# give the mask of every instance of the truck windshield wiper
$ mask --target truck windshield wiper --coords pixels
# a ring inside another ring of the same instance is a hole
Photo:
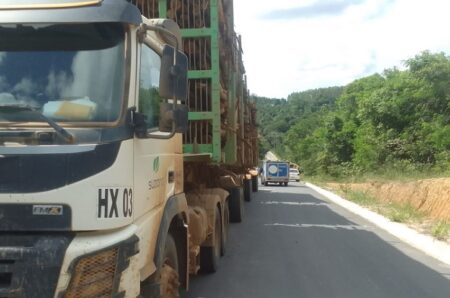
[[[74,136],[61,126],[51,119],[44,115],[39,111],[37,107],[25,104],[0,104],[0,112],[18,112],[27,111],[35,113],[42,119],[49,124],[50,128],[51,126],[57,134],[59,136],[69,143],[74,143]]]

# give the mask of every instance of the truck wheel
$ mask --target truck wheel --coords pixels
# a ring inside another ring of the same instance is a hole
[[[283,184],[283,182],[279,182],[279,186],[282,186]]]
[[[284,186],[288,186],[288,182],[284,182]]]
[[[244,214],[244,206],[243,193],[243,189],[238,187],[236,188],[232,188],[230,191],[229,204],[230,218],[230,222],[242,222]]]
[[[226,201],[224,205],[224,216],[223,220],[224,224],[222,230],[222,235],[221,252],[221,256],[224,256],[226,251],[226,246],[228,239],[229,224],[230,220],[229,215],[229,208],[228,201]]]
[[[175,298],[179,298],[179,286],[180,286],[178,270],[178,260],[176,244],[172,235],[168,234],[166,239],[164,255],[164,261],[161,269],[160,286],[160,291],[161,297]]]
[[[244,182],[244,197],[245,201],[249,202],[251,201],[251,197],[252,189],[251,191],[252,185],[252,180],[248,179],[245,179]]]
[[[221,234],[221,222],[220,213],[218,207],[216,207],[215,213],[214,236],[214,243],[212,247],[201,247],[200,254],[200,265],[202,272],[207,273],[213,273],[217,271],[220,257],[221,253],[221,245],[222,239]]]
[[[251,178],[252,184],[252,190],[253,192],[257,192],[258,190],[258,176],[252,176],[252,180]]]
[[[264,182],[264,185],[267,186],[268,186],[268,182]]]

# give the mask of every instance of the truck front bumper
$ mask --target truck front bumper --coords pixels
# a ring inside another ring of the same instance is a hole
[[[134,268],[130,270],[131,257],[138,253],[138,238],[134,233],[135,229],[130,227],[111,232],[69,233],[9,233],[0,235],[0,297],[28,297],[32,298],[61,297],[97,297],[105,295],[109,297],[136,297],[140,287],[130,287],[129,283],[135,280],[139,281],[138,270]],[[134,259],[132,267],[136,267]]]
[[[0,297],[53,297],[65,254],[67,248],[74,237],[74,233],[55,233],[49,234],[29,233],[3,233],[0,237]]]

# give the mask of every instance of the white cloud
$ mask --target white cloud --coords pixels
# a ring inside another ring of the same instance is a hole
[[[275,2],[266,0],[246,0],[234,2],[236,31],[243,35],[244,61],[247,72],[250,91],[259,95],[274,97],[285,97],[293,92],[313,88],[347,84],[357,78],[395,66],[400,66],[403,60],[410,58],[424,50],[439,51],[450,51],[450,19],[446,15],[450,7],[450,2],[437,0],[422,1],[414,0],[376,0],[356,1],[340,10],[334,15],[318,13],[316,17],[310,14],[312,8],[308,10],[308,17],[292,17],[284,19],[263,19],[272,11],[290,9],[302,12],[302,7],[312,7],[320,1],[279,0]],[[339,0],[330,0],[326,3],[343,3]]]
[[[5,76],[0,76],[0,92],[2,92],[8,90],[9,85],[7,81]]]
[[[13,104],[17,103],[16,99],[12,94],[8,93],[1,93],[0,91],[0,104],[6,104],[4,105]]]
[[[48,98],[51,99],[59,99],[62,93],[70,86],[72,82],[66,72],[62,71],[56,73],[53,71],[51,71],[47,78],[48,79],[48,83],[46,87],[45,92]]]
[[[12,90],[14,91],[15,97],[18,102],[29,104],[27,105],[39,106],[39,105],[34,99],[35,94],[37,93],[39,89],[38,85],[34,82],[33,82],[31,78],[24,77],[23,79],[14,86]]]
[[[22,79],[22,80],[14,86],[13,91],[18,92],[16,93],[21,93],[25,95],[30,95],[34,93],[37,88],[36,84],[29,78],[25,78],[27,77],[23,78]]]
[[[119,46],[98,51],[84,51],[77,53],[73,60],[71,69],[73,77],[61,93],[61,98],[82,98],[86,97],[100,106],[96,113],[99,119],[109,119],[117,110],[117,104],[116,100],[117,96],[113,93],[118,89],[111,85],[114,83],[113,77],[118,73],[122,71],[123,52]]]
[[[106,49],[102,51],[98,51],[80,52],[76,54],[72,64],[73,82],[65,87],[61,96],[78,97],[82,98],[90,94],[94,99],[107,98],[111,98],[110,93],[112,93],[114,88],[111,88],[112,81],[111,78],[113,74],[120,70],[121,65],[120,61],[121,49],[114,47],[115,48]]]

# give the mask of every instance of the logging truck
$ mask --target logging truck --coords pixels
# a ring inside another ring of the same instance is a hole
[[[241,39],[234,33],[232,0],[134,0],[13,0],[0,2],[0,297],[178,297],[180,289],[188,289],[190,275],[200,272],[215,272],[226,247],[229,222],[241,222],[244,215],[244,200],[250,201],[252,191],[256,191],[257,139],[254,104],[249,101],[242,58]]]

